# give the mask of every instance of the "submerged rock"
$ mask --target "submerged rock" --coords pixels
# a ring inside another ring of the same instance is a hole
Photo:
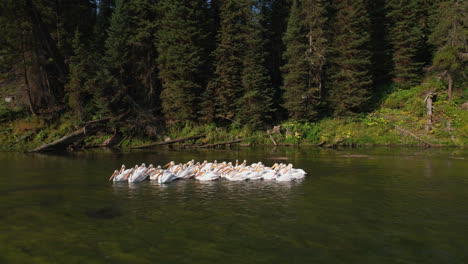
[[[98,209],[90,210],[89,209],[86,213],[86,215],[91,218],[98,219],[112,219],[121,216],[122,214],[121,210],[117,207],[113,206],[106,206]]]

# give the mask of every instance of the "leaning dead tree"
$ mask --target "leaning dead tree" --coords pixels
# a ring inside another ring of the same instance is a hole
[[[220,146],[233,144],[238,143],[240,143],[244,140],[242,139],[238,139],[236,140],[228,141],[224,142],[209,144],[198,146],[200,148],[208,148]]]
[[[395,125],[395,128],[404,133],[411,136],[419,141],[423,142],[425,146],[430,147],[436,147],[440,145],[433,144],[421,138],[409,131],[402,128],[397,125]]]
[[[88,122],[84,127],[69,134],[59,139],[47,144],[45,144],[28,152],[45,152],[59,150],[66,150],[68,146],[69,146],[89,136],[94,134],[100,130],[100,126],[110,120],[110,118],[104,118],[96,121]]]

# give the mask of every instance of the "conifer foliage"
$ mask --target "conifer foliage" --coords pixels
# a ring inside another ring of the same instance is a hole
[[[454,80],[460,78],[466,70],[466,66],[468,59],[468,21],[466,17],[468,10],[468,2],[456,0],[452,0],[441,3],[437,11],[434,16],[434,21],[436,25],[432,34],[430,40],[436,48],[436,50],[433,61],[433,69],[439,72],[448,82],[448,96],[451,100],[454,84]]]
[[[159,11],[161,18],[157,35],[158,62],[159,76],[162,82],[163,89],[161,95],[163,113],[167,121],[172,122],[178,122],[190,120],[195,120],[199,109],[198,105],[200,101],[199,96],[202,92],[202,85],[203,81],[201,77],[202,69],[207,56],[204,48],[202,45],[204,38],[207,34],[206,30],[202,26],[202,21],[207,2],[202,0],[194,1],[182,1],[165,0],[160,2],[159,7]]]
[[[369,92],[372,82],[372,77],[370,71],[371,60],[369,26],[369,15],[366,6],[366,0],[346,0],[337,2],[336,6],[337,12],[333,23],[334,33],[332,52],[332,58],[330,74],[330,84],[329,99],[335,116],[343,116],[359,112],[365,110],[365,104],[369,97]]]
[[[271,112],[271,105],[272,91],[269,87],[268,73],[264,65],[264,56],[261,50],[262,46],[259,24],[255,14],[254,2],[250,0],[228,0],[223,2],[220,13],[221,19],[218,37],[218,46],[214,52],[216,60],[215,76],[208,85],[205,104],[205,113],[206,119],[222,118],[227,119],[238,119],[256,128],[268,119]]]
[[[108,117],[126,122],[110,122],[116,128],[142,134],[155,133],[156,129],[205,122],[218,126],[238,126],[263,130],[289,119],[301,122],[314,122],[331,116],[348,117],[370,110],[393,88],[411,89],[429,75],[437,76],[447,82],[448,98],[455,98],[454,103],[466,101],[466,92],[459,91],[466,86],[466,65],[468,60],[467,23],[468,2],[460,0],[213,0],[82,0],[78,1],[2,0],[0,7],[0,95],[9,94],[15,89],[18,105],[28,109],[32,115],[71,113],[79,117],[77,123]]]
[[[424,34],[422,26],[420,23],[421,13],[424,6],[421,0],[388,0],[387,5],[388,12],[387,15],[390,25],[390,38],[393,48],[393,79],[397,86],[401,88],[407,89],[419,83],[422,76],[422,67],[424,63],[418,56],[425,47]]]

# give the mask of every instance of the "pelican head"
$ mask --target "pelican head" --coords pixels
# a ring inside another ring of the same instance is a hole
[[[162,167],[165,168],[169,168],[175,165],[175,163],[176,162],[172,161],[170,162],[164,166]]]
[[[125,176],[124,174],[124,179],[127,180],[134,171],[134,169],[131,169]]]
[[[119,174],[119,171],[117,170],[116,169],[109,179],[110,182],[115,176]]]

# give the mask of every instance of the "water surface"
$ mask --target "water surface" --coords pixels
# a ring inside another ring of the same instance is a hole
[[[159,150],[130,153],[97,152],[43,155],[39,154],[0,153],[0,263],[277,263],[468,263],[468,153],[464,150],[431,150],[404,148],[382,148],[343,150],[338,151],[304,147],[300,148],[244,148],[228,150]],[[120,183],[114,184],[107,181],[111,173],[123,163],[133,165],[141,162],[163,164],[169,161],[185,162],[191,159],[229,161],[246,159],[251,162],[260,160],[269,165],[276,161],[291,163],[309,173],[304,181],[287,183],[259,181],[241,182],[218,181],[214,182],[180,181],[161,186],[150,181],[136,184]]]

